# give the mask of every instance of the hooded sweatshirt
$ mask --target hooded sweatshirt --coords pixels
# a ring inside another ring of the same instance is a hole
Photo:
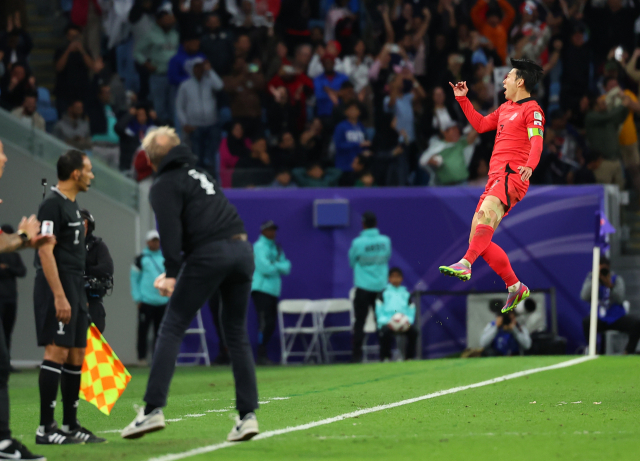
[[[235,208],[226,198],[222,190],[208,172],[196,166],[197,159],[186,145],[178,145],[169,151],[158,167],[158,171],[150,192],[150,201],[156,216],[165,264],[167,278],[176,278],[184,258],[208,243],[229,238],[237,234],[246,233],[244,225]]]

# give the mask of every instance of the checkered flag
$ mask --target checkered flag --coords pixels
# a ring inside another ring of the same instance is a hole
[[[109,416],[111,410],[131,379],[131,376],[95,325],[91,324],[87,333],[87,345],[82,371],[80,390],[80,397],[88,402],[93,404],[102,412]]]

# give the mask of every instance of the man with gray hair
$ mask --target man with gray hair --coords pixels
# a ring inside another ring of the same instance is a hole
[[[150,200],[156,216],[165,264],[166,272],[156,279],[155,285],[162,295],[170,298],[160,329],[144,399],[147,405],[122,432],[122,438],[133,439],[165,428],[163,411],[183,336],[200,308],[219,289],[222,303],[221,323],[229,351],[236,387],[236,407],[240,415],[228,437],[229,442],[249,440],[259,432],[254,410],[258,408],[257,386],[252,352],[246,329],[246,317],[254,265],[252,245],[248,242],[244,225],[234,206],[230,204],[210,174],[196,165],[197,160],[189,148],[181,144],[174,130],[168,127],[161,127],[149,132],[143,141],[143,148],[148,155],[156,177],[150,193]]]

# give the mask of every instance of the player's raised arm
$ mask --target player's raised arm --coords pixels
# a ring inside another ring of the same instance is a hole
[[[466,117],[474,129],[479,133],[482,133],[498,129],[497,128],[499,113],[499,108],[487,116],[484,116],[477,112],[469,100],[466,96],[468,92],[468,88],[466,82],[459,82],[455,85],[450,82],[449,83],[453,90],[454,94]]]
[[[540,159],[543,148],[543,141],[544,125],[545,119],[542,110],[537,106],[525,112],[525,120],[527,129],[527,133],[531,144],[528,161],[526,165],[517,167],[523,181],[527,181],[538,164]]]

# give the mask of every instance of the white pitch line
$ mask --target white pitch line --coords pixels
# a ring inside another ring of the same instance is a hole
[[[468,385],[460,386],[409,399],[359,410],[330,418],[297,426],[264,432],[253,438],[254,441],[288,433],[305,430],[321,426],[371,413],[406,405],[429,399],[502,382],[541,372],[569,367],[597,358],[599,356],[583,356],[578,358],[548,366],[531,369],[513,373],[499,377]],[[224,442],[194,449],[182,453],[170,454],[149,459],[149,461],[175,461],[237,445],[239,442]]]

